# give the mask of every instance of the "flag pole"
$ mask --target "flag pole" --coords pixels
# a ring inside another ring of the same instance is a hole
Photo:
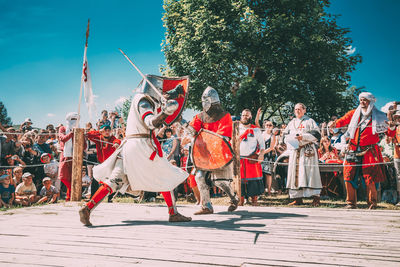
[[[81,82],[80,87],[80,91],[78,107],[78,116],[77,125],[79,125],[80,119],[80,111],[82,95],[83,81],[83,70],[82,68]],[[88,21],[86,33],[86,37],[84,53],[84,62],[85,62],[87,50],[88,43],[89,31],[90,19],[88,19]]]

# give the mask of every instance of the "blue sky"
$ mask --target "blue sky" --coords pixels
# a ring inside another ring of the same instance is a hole
[[[77,110],[79,94],[81,70],[87,19],[91,19],[88,55],[90,69],[98,113],[103,109],[113,110],[120,97],[129,96],[141,78],[117,49],[122,48],[145,73],[158,74],[160,65],[165,63],[161,48],[164,30],[161,19],[163,10],[161,0],[133,1],[47,1],[0,0],[0,99],[6,106],[9,115],[15,124],[22,122],[26,117],[30,117],[36,127],[43,127],[48,123],[58,124],[64,122],[65,113]],[[363,61],[352,75],[352,85],[364,86],[378,97],[377,105],[381,106],[388,102],[399,98],[398,87],[399,68],[396,64],[400,59],[398,48],[400,37],[397,33],[400,20],[397,13],[400,9],[400,1],[392,0],[375,1],[369,0],[332,0],[331,13],[342,14],[338,21],[338,25],[352,29],[350,35],[354,41],[353,46],[363,57]],[[88,121],[87,109],[82,101],[82,121]]]

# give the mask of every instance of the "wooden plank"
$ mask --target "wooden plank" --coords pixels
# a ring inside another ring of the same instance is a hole
[[[400,249],[398,242],[400,235],[400,215],[393,211],[371,211],[330,209],[269,207],[243,207],[238,211],[231,213],[225,212],[226,207],[216,206],[214,210],[222,212],[205,216],[195,216],[193,222],[172,224],[167,222],[167,208],[161,205],[145,205],[114,203],[102,203],[92,214],[93,227],[89,228],[82,226],[79,221],[78,212],[79,206],[75,203],[60,204],[18,209],[0,213],[0,265],[37,265],[46,266],[83,265],[126,266],[136,264],[155,266],[291,266],[400,266]],[[189,215],[196,210],[196,206],[178,206],[182,214]]]
[[[232,148],[234,153],[233,164],[233,168],[234,182],[237,195],[240,201],[241,197],[241,184],[240,163],[240,142],[239,125],[240,121],[236,121],[233,123],[232,144]]]
[[[74,128],[73,147],[72,171],[71,192],[71,201],[80,201],[82,197],[82,171],[83,161],[84,137],[84,129],[80,128]]]

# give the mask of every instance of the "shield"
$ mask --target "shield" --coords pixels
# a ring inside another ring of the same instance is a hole
[[[213,132],[203,129],[201,129],[198,135],[195,137],[192,150],[192,156],[193,162],[196,168],[202,170],[211,171],[220,169],[228,165],[233,159],[233,151],[229,142],[222,136]]]
[[[171,115],[168,116],[165,120],[165,124],[168,126],[172,125],[180,116],[184,108],[186,101],[188,93],[189,87],[189,76],[177,77],[164,77],[153,75],[146,75],[147,79],[157,88],[162,89],[162,93],[170,93],[174,92],[175,97],[171,98],[177,101],[179,105],[178,109]],[[179,90],[175,90],[180,84],[181,88]],[[144,81],[142,80],[139,88]],[[152,88],[148,90],[153,90]],[[146,84],[146,86],[150,86]]]

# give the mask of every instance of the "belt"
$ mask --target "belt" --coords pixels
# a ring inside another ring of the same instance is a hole
[[[127,139],[136,138],[149,138],[152,136],[149,134],[130,134],[132,135],[127,135],[126,137]]]

